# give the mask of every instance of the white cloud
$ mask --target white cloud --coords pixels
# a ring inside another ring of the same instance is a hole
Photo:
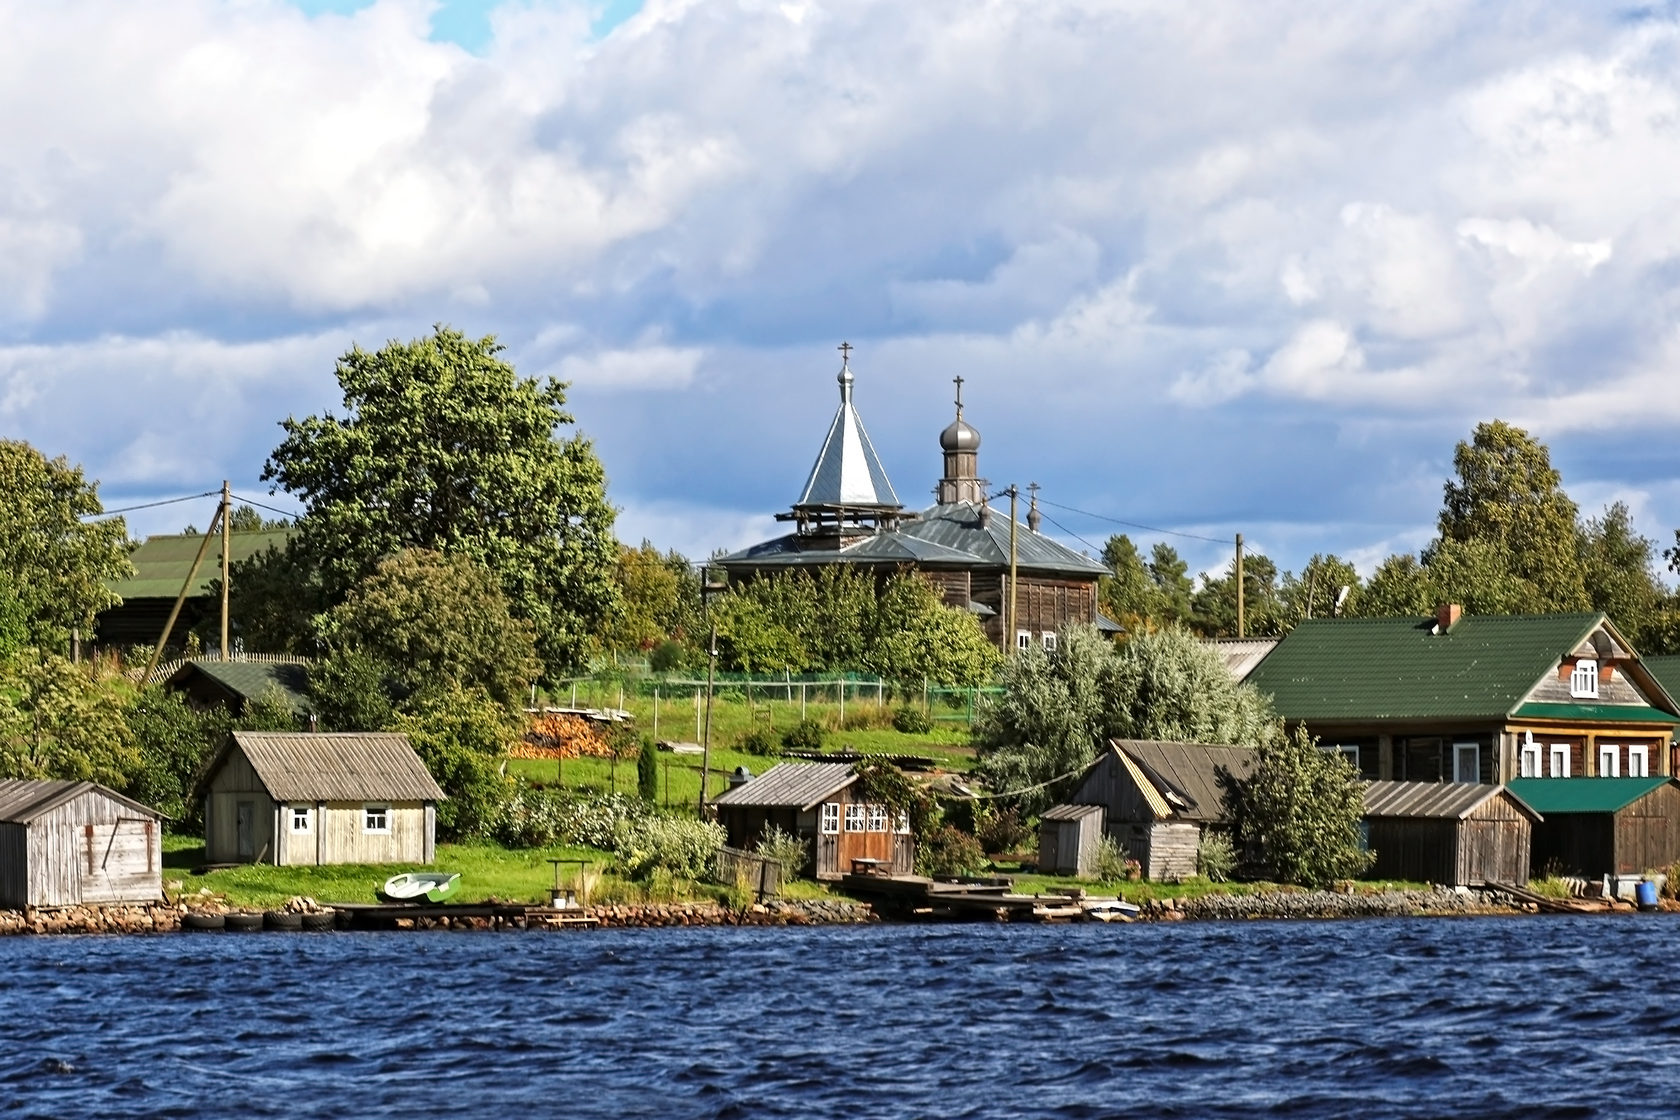
[[[628,349],[600,350],[587,355],[567,355],[559,364],[556,374],[560,379],[576,385],[612,389],[632,389],[639,390],[684,388],[691,383],[703,356],[699,348],[680,348],[658,345],[647,345]]]

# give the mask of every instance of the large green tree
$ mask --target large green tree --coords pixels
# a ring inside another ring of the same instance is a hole
[[[647,652],[665,641],[691,642],[697,639],[701,612],[700,581],[687,559],[674,551],[662,554],[646,539],[636,548],[621,546],[614,573],[622,609],[609,616],[600,637],[602,648],[615,653]]]
[[[1277,636],[1287,630],[1285,609],[1280,596],[1278,567],[1266,555],[1256,552],[1245,555],[1243,567],[1243,637]],[[1237,585],[1234,557],[1221,576],[1211,577],[1204,573],[1201,588],[1194,594],[1192,624],[1200,633],[1210,637],[1238,637],[1237,616]]]
[[[1606,508],[1601,516],[1587,520],[1582,526],[1581,547],[1585,582],[1593,608],[1604,612],[1623,629],[1638,651],[1645,654],[1669,652],[1662,617],[1669,605],[1669,595],[1655,572],[1656,543],[1635,531],[1627,504],[1618,501]]]
[[[1160,594],[1160,623],[1186,622],[1191,616],[1194,585],[1188,573],[1188,566],[1173,547],[1158,541],[1152,548],[1148,565],[1150,575]]]
[[[1292,734],[1276,736],[1258,746],[1255,769],[1244,779],[1225,778],[1224,798],[1238,848],[1253,872],[1282,883],[1325,886],[1336,880],[1355,877],[1368,869],[1376,856],[1362,847],[1360,829],[1363,813],[1363,783],[1357,769],[1341,753],[1322,751],[1302,728]]]
[[[556,432],[573,424],[560,381],[520,378],[492,337],[472,339],[440,325],[429,338],[391,343],[372,353],[356,347],[338,360],[335,373],[344,396],[344,413],[285,420],[285,437],[266,463],[263,476],[304,504],[294,545],[320,580],[328,603],[339,601],[385,557],[409,547],[466,556],[494,573],[515,615],[534,626],[544,667],[551,676],[578,665],[618,604],[613,572],[618,552],[602,466],[589,441],[577,434],[558,439]]]
[[[1166,596],[1156,583],[1145,560],[1131,539],[1125,533],[1109,536],[1103,548],[1102,559],[1110,572],[1099,580],[1099,597],[1106,613],[1133,633],[1147,629],[1149,623],[1159,620],[1163,614]]]
[[[1489,556],[1501,556],[1509,575],[1532,586],[1535,597],[1525,609],[1538,612],[1585,610],[1589,605],[1578,542],[1577,506],[1562,489],[1560,473],[1552,467],[1548,448],[1520,428],[1497,419],[1478,424],[1469,441],[1457,444],[1454,456],[1455,477],[1445,482],[1443,507],[1438,522],[1440,544],[1481,542],[1490,547],[1482,556],[1469,558],[1461,565],[1474,570]]]
[[[0,599],[8,601],[0,610],[11,617],[11,628],[24,630],[28,642],[46,649],[62,647],[75,627],[89,637],[95,614],[118,601],[106,583],[133,573],[127,557],[126,529],[121,518],[89,520],[103,512],[96,484],[85,479],[81,469],[61,457],[50,460],[27,443],[0,439]]]
[[[1355,613],[1362,588],[1361,581],[1353,565],[1335,554],[1314,554],[1300,574],[1286,573],[1278,590],[1284,628],[1288,629],[1304,619],[1337,617]]]
[[[120,789],[139,762],[119,694],[88,664],[75,665],[61,656],[26,650],[0,669],[0,777],[95,780]]]

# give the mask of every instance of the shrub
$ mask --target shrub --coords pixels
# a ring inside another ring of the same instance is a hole
[[[1375,854],[1362,847],[1363,785],[1359,771],[1340,754],[1322,751],[1304,729],[1259,745],[1254,770],[1244,779],[1223,778],[1225,803],[1232,819],[1234,838],[1243,854],[1263,874],[1280,883],[1320,886],[1361,875],[1375,861]]]
[[[916,863],[919,874],[937,878],[973,874],[984,867],[986,858],[979,842],[974,836],[948,825],[942,825],[927,834],[918,844]]]
[[[984,851],[988,853],[1011,853],[1021,850],[1031,840],[1032,832],[1024,823],[1015,809],[983,813],[977,822],[976,835]]]
[[[713,822],[661,816],[646,816],[639,819],[621,821],[614,830],[614,845],[620,869],[630,878],[643,879],[659,869],[679,878],[698,879],[706,875],[717,850],[725,841],[724,829]]]
[[[743,735],[737,742],[737,748],[743,752],[759,756],[771,756],[780,755],[782,748],[782,741],[770,727],[756,727]]]
[[[784,870],[784,879],[800,875],[804,870],[809,859],[811,847],[807,841],[789,834],[772,825],[761,837],[755,846],[756,854],[779,862]]]
[[[920,709],[906,706],[897,709],[892,716],[892,725],[895,730],[907,734],[925,734],[931,731],[933,726],[931,718]]]
[[[825,727],[817,720],[805,718],[782,735],[782,744],[785,749],[814,752],[823,750],[827,732]]]
[[[659,771],[657,752],[657,747],[651,735],[642,735],[637,762],[637,774],[638,794],[642,800],[651,804],[657,802]]]
[[[525,786],[510,798],[497,829],[497,838],[509,848],[544,847],[560,844],[572,844],[613,851],[620,826],[646,818],[650,811],[640,799],[626,795],[610,795],[582,798]]]
[[[1111,836],[1105,834],[1098,843],[1093,868],[1093,875],[1100,881],[1117,881],[1127,878],[1129,869],[1128,865],[1137,866],[1135,862],[1127,858],[1126,848]]]
[[[1204,833],[1199,844],[1197,854],[1197,872],[1212,882],[1224,882],[1229,880],[1236,867],[1237,860],[1234,846],[1229,835],[1225,832],[1209,830]]]
[[[649,656],[649,665],[652,672],[665,673],[681,668],[686,660],[686,650],[682,643],[668,638],[654,647]]]

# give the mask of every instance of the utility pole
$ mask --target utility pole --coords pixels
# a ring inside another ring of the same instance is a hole
[[[220,513],[222,538],[221,573],[221,602],[220,657],[223,662],[231,661],[229,639],[229,599],[231,490],[229,480],[223,480]]]
[[[714,622],[710,627],[708,643],[708,667],[705,712],[705,723],[702,747],[702,767],[700,788],[698,800],[698,815],[704,820],[707,797],[707,788],[709,780],[709,745],[712,711],[714,672],[717,653],[716,644],[716,627]]]
[[[1016,519],[1017,503],[1019,491],[1017,485],[1011,484],[1008,491],[1010,502],[1010,548],[1008,614],[1006,638],[1006,648],[1018,648],[1017,629],[1017,538],[1018,528]]]
[[[1243,538],[1241,533],[1237,533],[1235,537],[1235,573],[1237,596],[1237,638],[1245,638],[1244,591],[1243,558]]]
[[[151,676],[160,660],[173,627],[179,616],[185,600],[188,596],[211,541],[217,531],[222,509],[218,508],[205,534],[177,598],[171,610],[157,644],[149,660],[141,680],[142,687],[150,683]]]

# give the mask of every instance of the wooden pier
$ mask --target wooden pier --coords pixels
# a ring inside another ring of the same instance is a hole
[[[895,876],[851,873],[842,877],[841,886],[847,893],[868,900],[883,917],[928,920],[1022,922],[1071,921],[1130,921],[1138,912],[1138,908],[1117,898],[1090,898],[1080,894],[1015,894],[1012,882],[1005,878],[965,880],[936,880],[921,876]]]
[[[474,903],[407,904],[399,903],[357,904],[334,904],[333,908],[339,916],[338,928],[349,930],[390,930],[447,924],[451,927],[500,929],[529,928],[589,927],[599,925],[598,919],[584,914],[580,908],[549,908],[520,903]]]

